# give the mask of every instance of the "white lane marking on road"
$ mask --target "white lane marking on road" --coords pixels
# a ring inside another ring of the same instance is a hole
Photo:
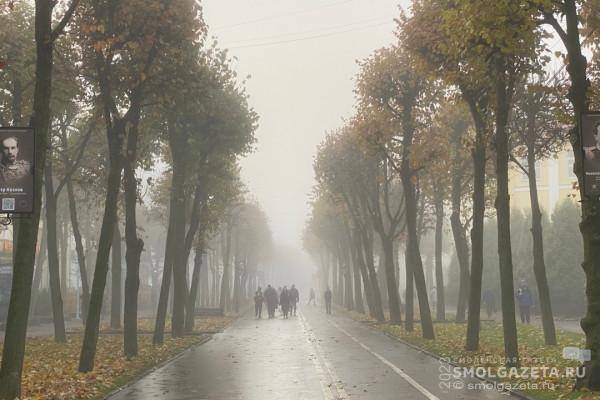
[[[385,358],[372,350],[353,336],[343,328],[333,321],[329,320],[330,323],[342,332],[368,352],[390,368],[405,380],[412,386],[424,395],[427,399],[432,400],[440,400],[439,398],[430,392],[402,370]]]
[[[324,356],[321,348],[316,337],[310,328],[308,323],[300,311],[298,312],[299,320],[305,333],[307,341],[314,351],[315,355],[312,359],[320,379],[324,394],[326,400],[334,399],[338,400],[348,399],[349,397],[340,382],[333,368],[329,362]],[[324,373],[323,366],[327,373],[327,377]],[[328,379],[330,383],[326,383]]]

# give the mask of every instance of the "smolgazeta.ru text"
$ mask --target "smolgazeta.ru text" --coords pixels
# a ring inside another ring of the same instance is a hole
[[[585,368],[567,367],[562,369],[555,367],[541,366],[539,367],[500,367],[496,368],[486,367],[454,367],[440,368],[441,375],[446,375],[447,379],[473,378],[486,379],[511,379],[515,378],[528,379],[567,378],[583,378],[585,374]]]

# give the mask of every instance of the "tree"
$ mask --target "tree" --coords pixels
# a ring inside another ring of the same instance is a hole
[[[569,132],[569,139],[572,146],[575,163],[573,168],[577,177],[582,203],[582,213],[580,229],[583,240],[584,255],[582,265],[586,278],[587,313],[580,323],[586,335],[586,348],[591,350],[592,358],[584,363],[584,376],[577,381],[576,388],[587,388],[591,390],[600,390],[600,320],[597,316],[600,312],[600,261],[600,246],[595,238],[600,234],[600,214],[597,210],[600,206],[600,198],[586,196],[583,189],[583,171],[582,144],[579,134],[581,114],[589,110],[590,100],[590,78],[588,74],[588,61],[582,50],[582,43],[586,33],[590,34],[590,39],[597,40],[594,25],[597,21],[592,10],[596,4],[575,0],[560,0],[553,2],[538,0],[527,1],[539,24],[550,26],[566,49],[565,63],[570,82],[567,96],[573,108],[572,119],[573,125]]]
[[[440,128],[445,127],[449,130],[447,138],[451,156],[447,170],[450,171],[450,181],[451,190],[450,197],[452,208],[450,220],[459,266],[459,294],[456,318],[457,322],[464,322],[466,309],[468,304],[470,275],[469,270],[469,249],[466,237],[466,229],[470,222],[468,194],[471,183],[472,175],[468,167],[469,155],[468,148],[464,147],[466,143],[471,143],[473,139],[471,123],[466,106],[463,102],[457,101],[449,104],[439,110],[440,119],[439,124]],[[440,140],[439,145],[444,146],[445,142]]]
[[[373,224],[371,216],[367,210],[368,197],[372,188],[370,181],[373,177],[374,170],[373,166],[374,158],[365,153],[361,147],[357,136],[351,132],[351,128],[347,128],[336,134],[329,135],[320,146],[313,166],[318,184],[317,190],[317,198],[313,204],[313,213],[308,229],[323,242],[326,248],[332,248],[341,228],[332,221],[341,220],[337,215],[349,214],[353,226],[358,236],[354,239],[359,243],[360,257],[357,261],[361,271],[363,284],[368,303],[370,314],[380,322],[384,322],[384,316],[379,285],[373,259]],[[329,276],[324,261],[323,249],[320,249],[319,258],[323,267],[325,276]],[[327,284],[329,279],[324,279]]]
[[[85,121],[88,117],[86,111],[77,100],[82,99],[84,90],[77,80],[71,79],[78,74],[74,66],[77,60],[74,44],[70,37],[65,37],[57,43],[56,51],[59,56],[54,64],[59,76],[54,81],[53,99],[51,104],[52,114],[52,131],[49,138],[49,150],[44,180],[47,241],[49,280],[55,333],[55,340],[59,342],[66,342],[65,323],[64,319],[62,294],[66,289],[66,270],[62,274],[62,283],[60,267],[66,265],[65,257],[59,264],[59,218],[58,197],[78,168],[90,137],[96,124],[97,117],[91,117],[90,128],[85,127]],[[89,300],[89,288],[83,282],[84,296]],[[74,143],[75,150],[69,148],[68,136],[71,136]],[[69,152],[74,153],[73,161],[69,161]],[[63,244],[65,235],[61,235]],[[64,250],[61,255],[66,256]],[[84,310],[88,307],[86,303]]]
[[[187,293],[186,268],[194,236],[198,227],[202,199],[209,191],[203,186],[206,169],[249,151],[254,140],[257,118],[256,113],[248,106],[247,97],[243,87],[237,84],[235,75],[229,67],[230,61],[222,51],[212,48],[203,53],[190,72],[191,76],[188,82],[188,90],[182,92],[177,96],[168,111],[167,132],[170,152],[169,161],[173,166],[173,176],[170,202],[169,227],[166,242],[165,261],[154,335],[154,343],[162,343],[171,276],[174,283],[174,299],[172,319],[172,332],[174,336],[183,336],[185,326],[185,310]],[[190,185],[194,194],[192,205],[196,216],[186,235],[185,227],[186,189]]]
[[[33,85],[35,81],[35,65],[34,10],[32,5],[27,2],[15,2],[12,7],[4,7],[0,12],[0,50],[2,67],[0,69],[0,84],[2,89],[0,93],[0,125],[5,126],[24,126],[24,116],[31,114],[31,105]]]
[[[185,332],[189,333],[193,331],[195,311],[201,268],[207,269],[208,265],[202,265],[202,256],[206,249],[209,240],[217,231],[220,223],[229,205],[238,198],[240,182],[237,178],[237,164],[229,162],[222,163],[223,160],[216,159],[217,165],[207,165],[199,175],[200,179],[196,187],[200,197],[198,201],[194,201],[190,225],[197,225],[196,233],[190,228],[186,237],[186,253],[192,244],[190,240],[195,240],[194,249],[195,254],[193,271],[189,294],[186,300]]]
[[[0,372],[0,398],[11,400],[20,396],[21,380],[28,316],[30,305],[32,284],[41,205],[42,178],[44,173],[51,114],[50,107],[54,44],[70,20],[79,2],[78,0],[72,1],[56,25],[52,26],[53,12],[56,4],[40,0],[36,0],[35,5],[36,74],[33,101],[33,116],[29,124],[34,128],[36,144],[34,163],[34,186],[33,211],[32,217],[19,222],[14,259],[12,287],[6,325],[6,330]]]
[[[384,113],[392,125],[392,129],[385,131],[379,138],[379,147],[389,164],[389,168],[396,170],[400,175],[406,209],[407,246],[406,259],[407,270],[413,274],[418,298],[424,338],[434,339],[434,334],[422,261],[418,240],[417,212],[418,208],[416,187],[417,173],[415,167],[421,160],[411,159],[411,150],[421,121],[424,117],[423,111],[432,106],[431,94],[434,90],[434,85],[418,73],[410,55],[401,48],[395,47],[390,49],[383,49],[375,53],[372,58],[362,64],[362,71],[358,78],[357,93],[363,104],[376,108],[377,112]],[[386,258],[386,273],[388,277],[388,286],[393,283],[393,288],[390,294],[390,313],[393,322],[398,320],[400,314],[395,315],[395,306],[392,302],[394,297],[393,292],[398,293],[394,278],[393,247],[391,239],[395,234],[394,219],[390,218],[390,235],[383,234],[383,224],[375,223],[376,229],[380,235]],[[411,291],[407,290],[407,301],[412,298]],[[407,284],[412,286],[411,279],[407,279]],[[411,305],[407,303],[407,310],[412,309]]]
[[[404,18],[402,32],[414,53],[418,55],[439,74],[440,67],[450,66],[450,70],[442,73],[444,79],[460,88],[472,111],[476,129],[474,212],[479,212],[473,226],[478,230],[477,238],[481,238],[484,204],[483,195],[485,168],[484,120],[480,111],[486,108],[493,109],[494,140],[496,159],[497,196],[495,204],[497,212],[500,268],[501,274],[503,322],[506,355],[510,365],[518,365],[518,354],[514,305],[514,296],[510,234],[510,213],[508,191],[508,116],[516,80],[532,69],[533,60],[540,43],[540,31],[533,29],[535,25],[530,13],[518,3],[506,1],[496,2],[492,8],[476,2],[466,1],[457,5],[444,1],[415,1],[415,14],[418,18]],[[479,317],[481,290],[481,241],[473,242],[473,253],[467,341],[467,349],[472,350],[478,348]],[[419,24],[427,20],[428,28],[414,34],[410,28],[418,29],[415,23],[420,17]],[[486,107],[478,107],[477,98],[485,100]],[[434,42],[434,37],[444,37],[445,43]],[[432,20],[437,20],[440,24],[430,29]]]
[[[415,55],[425,70],[451,84],[457,86],[471,114],[475,130],[475,138],[469,145],[473,162],[471,250],[471,271],[468,302],[469,314],[467,329],[466,350],[477,350],[479,343],[481,284],[483,267],[483,233],[485,206],[485,192],[486,152],[491,122],[491,106],[485,83],[485,74],[460,59],[460,55],[455,52],[455,47],[443,18],[444,7],[441,3],[434,1],[413,1],[413,16],[402,18],[398,35],[409,51]]]
[[[444,215],[444,202],[450,201],[451,208],[450,223],[460,272],[458,276],[459,286],[456,319],[457,323],[465,321],[469,284],[469,249],[466,236],[466,229],[470,221],[469,210],[469,189],[472,176],[469,166],[469,151],[465,144],[472,140],[472,130],[466,105],[458,99],[454,91],[449,91],[447,98],[442,100],[431,121],[431,126],[422,137],[421,141],[413,146],[413,152],[418,160],[434,160],[421,165],[421,172],[424,192],[428,202],[433,204],[435,215],[435,265],[437,300],[437,320],[445,320],[445,295],[442,265],[442,246]]]
[[[108,268],[108,260],[116,222],[117,203],[124,161],[128,169],[129,186],[131,191],[131,164],[137,154],[135,146],[145,98],[152,85],[162,81],[160,63],[178,60],[179,47],[170,44],[180,43],[183,36],[192,42],[196,37],[196,25],[190,22],[200,18],[199,9],[190,1],[170,2],[166,3],[158,2],[153,6],[135,1],[117,4],[95,1],[82,13],[78,32],[84,51],[84,65],[89,69],[100,95],[109,149],[109,167],[104,216],[99,241],[89,311],[79,365],[80,372],[88,372],[93,369],[102,303]],[[139,266],[137,254],[140,242],[135,237],[135,218],[131,214],[131,193],[127,202],[130,206],[126,220],[129,248],[130,288],[135,289],[136,273]],[[125,328],[125,350],[128,355],[135,355],[137,347],[134,323]],[[125,161],[122,156],[124,148],[132,152]],[[132,309],[137,308],[134,301]]]
[[[514,162],[528,178],[530,199],[532,214],[531,225],[531,231],[533,239],[533,268],[537,285],[543,325],[545,343],[549,345],[556,345],[556,336],[549,288],[546,273],[542,229],[542,211],[538,200],[536,161],[557,153],[565,144],[567,131],[557,119],[559,104],[551,86],[559,86],[549,82],[541,82],[545,75],[541,72],[535,81],[535,76],[528,82],[522,84],[517,87],[516,102],[511,123],[514,150],[511,157]],[[525,160],[526,164],[518,161]]]

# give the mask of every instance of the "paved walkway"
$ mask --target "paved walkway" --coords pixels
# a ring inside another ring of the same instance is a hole
[[[578,333],[583,334],[580,324],[580,319],[574,318],[564,319],[555,317],[554,319],[556,328],[568,332]],[[531,323],[541,328],[542,324],[541,317],[538,315],[532,315],[531,319]],[[498,311],[492,315],[491,319],[492,319],[498,322],[502,322],[502,313]],[[446,312],[449,313],[456,314],[456,308],[450,305],[446,307]],[[520,316],[518,306],[515,307],[517,322],[520,323]],[[482,306],[481,318],[486,319],[488,318],[485,312],[485,308]],[[434,310],[431,315],[435,315]]]
[[[289,319],[257,320],[249,316],[241,318],[222,333],[216,335],[212,340],[185,353],[180,357],[113,396],[110,400],[140,400],[144,399],[183,400],[201,399],[222,400],[353,399],[416,399],[440,400],[469,399],[505,400],[510,396],[493,391],[470,390],[440,387],[440,375],[447,367],[436,360],[362,324],[341,316],[328,316],[315,307],[305,306],[297,316]],[[480,381],[462,381],[463,384],[474,383],[478,385]]]
[[[27,337],[33,337],[54,336],[54,326],[52,322],[47,323],[35,324],[30,324],[27,329]],[[79,320],[71,319],[73,320],[65,320],[65,328],[67,332],[78,329],[83,329],[83,323]],[[3,328],[0,332],[0,342],[4,341],[5,332]]]

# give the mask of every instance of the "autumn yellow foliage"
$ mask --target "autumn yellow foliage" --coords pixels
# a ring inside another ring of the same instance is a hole
[[[82,339],[82,335],[78,333],[69,334],[67,344],[54,342],[52,337],[31,338],[27,339],[22,385],[22,400],[56,400],[101,399],[113,390],[140,376],[145,372],[180,353],[190,347],[206,340],[208,335],[199,333],[204,331],[214,332],[222,329],[232,321],[233,317],[211,317],[197,319],[195,329],[196,334],[182,338],[173,339],[166,335],[164,345],[158,346],[152,345],[152,335],[139,335],[139,355],[128,361],[123,355],[123,336],[119,334],[102,334],[99,339],[95,367],[93,371],[85,374],[77,372]],[[140,320],[140,326],[153,325],[153,321]]]

